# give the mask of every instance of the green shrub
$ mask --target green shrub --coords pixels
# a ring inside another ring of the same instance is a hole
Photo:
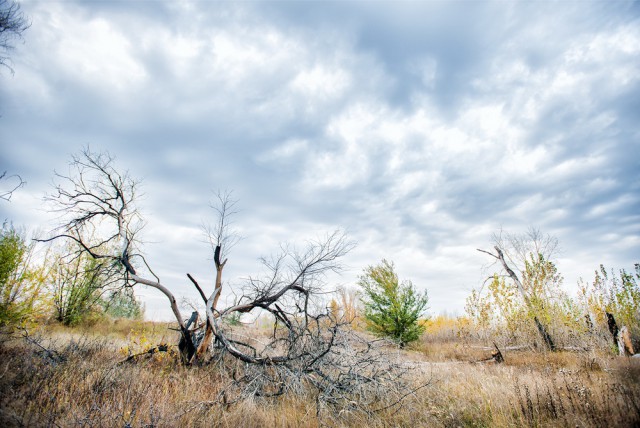
[[[418,322],[420,317],[427,308],[428,300],[427,291],[418,294],[410,280],[400,283],[392,263],[383,260],[378,266],[370,266],[364,270],[364,274],[360,277],[359,284],[364,290],[363,300],[365,321],[369,330],[378,336],[391,338],[402,346],[418,339],[425,329],[425,325]]]

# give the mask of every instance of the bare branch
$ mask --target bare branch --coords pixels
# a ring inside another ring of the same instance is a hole
[[[203,223],[202,228],[214,254],[216,259],[216,265],[221,263],[227,258],[230,251],[239,241],[240,237],[233,229],[233,218],[237,212],[236,206],[238,201],[233,198],[233,193],[230,191],[218,191],[215,195],[215,200],[210,203],[210,207],[214,210],[216,218],[215,225]]]
[[[485,250],[479,249],[477,249],[477,251],[487,254],[494,258],[498,259],[498,256],[497,256],[490,252]]]
[[[203,291],[199,285],[193,277],[188,273],[187,272],[187,276],[194,285],[198,291],[200,295],[205,303],[207,302],[207,299]]]
[[[5,171],[0,174],[0,182],[2,182],[2,187],[4,187],[5,181],[14,181],[8,185],[9,189],[0,190],[0,199],[10,202],[12,196],[15,191],[22,187],[27,183],[18,175],[13,175],[7,176],[7,172]]]
[[[228,192],[218,194],[218,205],[214,208],[218,216],[217,225],[204,230],[212,247],[215,266],[215,284],[213,292],[207,297],[196,280],[187,274],[205,302],[206,327],[196,325],[196,314],[186,324],[173,294],[151,269],[139,249],[139,232],[142,226],[141,218],[135,206],[138,184],[126,174],[119,173],[113,166],[113,158],[106,153],[94,153],[86,148],[81,155],[73,158],[68,175],[58,174],[55,192],[46,199],[60,215],[61,224],[47,240],[63,238],[77,243],[81,251],[121,267],[127,283],[148,285],[162,292],[168,300],[181,332],[179,347],[184,363],[214,362],[221,365],[220,376],[227,376],[229,382],[222,395],[224,402],[249,396],[266,397],[275,396],[288,392],[301,393],[307,388],[314,388],[321,406],[338,406],[352,402],[351,395],[370,397],[357,405],[383,408],[396,405],[409,391],[409,369],[385,353],[385,345],[359,337],[344,323],[336,320],[323,302],[327,274],[341,272],[341,260],[355,245],[340,230],[309,242],[301,250],[289,245],[282,245],[280,253],[263,261],[265,274],[245,279],[242,296],[225,309],[220,303],[223,287],[223,271],[228,261],[229,249],[237,240],[231,228],[235,205]],[[228,321],[248,312],[269,317],[274,326],[272,336],[262,342],[236,334]],[[142,271],[147,270],[154,279],[136,270],[135,261],[142,259]]]
[[[13,0],[0,0],[0,64],[8,68],[13,74],[13,70],[9,64],[9,52],[14,49],[13,40],[18,40],[22,38],[22,35],[31,25],[28,19],[20,9],[20,4]]]

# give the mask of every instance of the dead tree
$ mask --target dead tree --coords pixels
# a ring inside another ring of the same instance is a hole
[[[58,213],[61,224],[52,233],[51,237],[41,241],[50,241],[63,238],[73,241],[77,244],[78,252],[85,252],[95,258],[123,266],[124,281],[129,284],[144,284],[159,290],[168,298],[170,306],[175,317],[185,344],[182,356],[184,361],[190,361],[195,353],[195,347],[173,294],[159,279],[138,249],[139,240],[138,235],[143,226],[143,222],[135,204],[138,193],[139,183],[126,173],[122,174],[113,168],[113,158],[107,153],[94,153],[87,147],[80,155],[72,157],[68,174],[55,173],[57,180],[54,192],[46,196],[45,200],[50,203],[52,211]],[[151,277],[144,277],[137,273],[139,264],[144,266]],[[97,237],[89,240],[87,236]]]
[[[410,369],[406,363],[395,361],[385,353],[385,342],[368,342],[360,338],[322,307],[323,279],[327,273],[341,271],[340,259],[355,246],[343,233],[335,232],[315,241],[310,241],[302,251],[283,245],[279,254],[262,261],[267,271],[263,276],[247,278],[241,297],[231,306],[222,306],[223,272],[227,262],[227,253],[233,239],[229,233],[229,217],[233,212],[233,202],[228,194],[221,195],[216,206],[218,220],[215,227],[206,229],[214,252],[215,280],[213,292],[207,295],[195,278],[187,275],[202,297],[206,322],[197,326],[197,311],[186,324],[173,294],[153,271],[139,249],[139,233],[142,227],[142,220],[135,205],[139,184],[126,173],[122,174],[113,167],[113,158],[105,153],[95,153],[86,148],[79,156],[73,157],[68,174],[56,174],[58,181],[54,192],[46,197],[60,215],[61,224],[47,240],[64,238],[75,241],[81,251],[122,266],[125,279],[131,285],[144,284],[157,289],[167,297],[181,333],[180,349],[183,362],[219,364],[228,377],[228,386],[220,398],[225,403],[247,396],[273,396],[292,391],[300,392],[312,385],[317,392],[317,402],[332,405],[348,405],[350,394],[366,394],[359,404],[388,406],[397,404],[412,391],[407,373]],[[274,327],[269,338],[244,337],[237,334],[224,322],[225,318],[248,312],[270,314]],[[100,234],[101,238],[87,241],[84,236]]]
[[[607,319],[608,328],[613,338],[614,345],[619,355],[624,356],[629,356],[634,355],[634,351],[629,330],[625,325],[619,328],[614,316],[614,315],[608,312],[605,312]]]
[[[13,0],[0,0],[0,66],[4,66],[13,72],[13,70],[10,66],[9,52],[13,50],[14,46],[13,41],[22,38],[22,34],[30,27],[30,23],[28,19],[20,9],[20,4]]]
[[[535,314],[535,309],[530,296],[520,279],[513,269],[509,266],[502,248],[505,246],[500,236],[495,236],[496,245],[494,246],[495,254],[489,251],[479,249],[477,250],[489,255],[498,261],[509,278],[513,281],[525,304],[529,312],[533,314],[533,320],[540,335],[546,347],[552,351],[556,351],[556,346],[546,327]],[[539,240],[540,233],[532,228],[529,233],[534,246],[532,250],[536,252],[535,254],[542,254],[543,251],[553,252],[557,243],[553,238],[547,237]],[[525,260],[528,256],[527,249],[522,240],[514,236],[510,236],[511,244],[520,259]]]

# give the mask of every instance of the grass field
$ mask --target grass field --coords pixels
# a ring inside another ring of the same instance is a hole
[[[227,379],[215,365],[181,366],[174,350],[178,337],[166,324],[123,321],[89,328],[68,329],[57,326],[45,326],[29,331],[26,339],[24,331],[2,336],[0,348],[0,426],[163,427],[317,427],[321,426],[414,427],[517,427],[521,426],[612,427],[640,426],[640,359],[617,357],[606,351],[556,352],[550,353],[531,350],[504,351],[504,364],[478,361],[492,355],[486,344],[427,335],[409,350],[390,350],[397,360],[415,363],[412,380],[417,391],[409,394],[397,405],[381,409],[359,406],[357,400],[339,410],[319,406],[312,393],[276,398],[253,398],[226,404],[221,397]],[[146,353],[126,361],[128,356],[167,343],[169,352]]]

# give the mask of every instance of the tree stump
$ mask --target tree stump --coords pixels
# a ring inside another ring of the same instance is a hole
[[[634,355],[634,350],[632,345],[630,332],[626,326],[622,326],[618,333],[617,344],[620,356],[630,356]]]

